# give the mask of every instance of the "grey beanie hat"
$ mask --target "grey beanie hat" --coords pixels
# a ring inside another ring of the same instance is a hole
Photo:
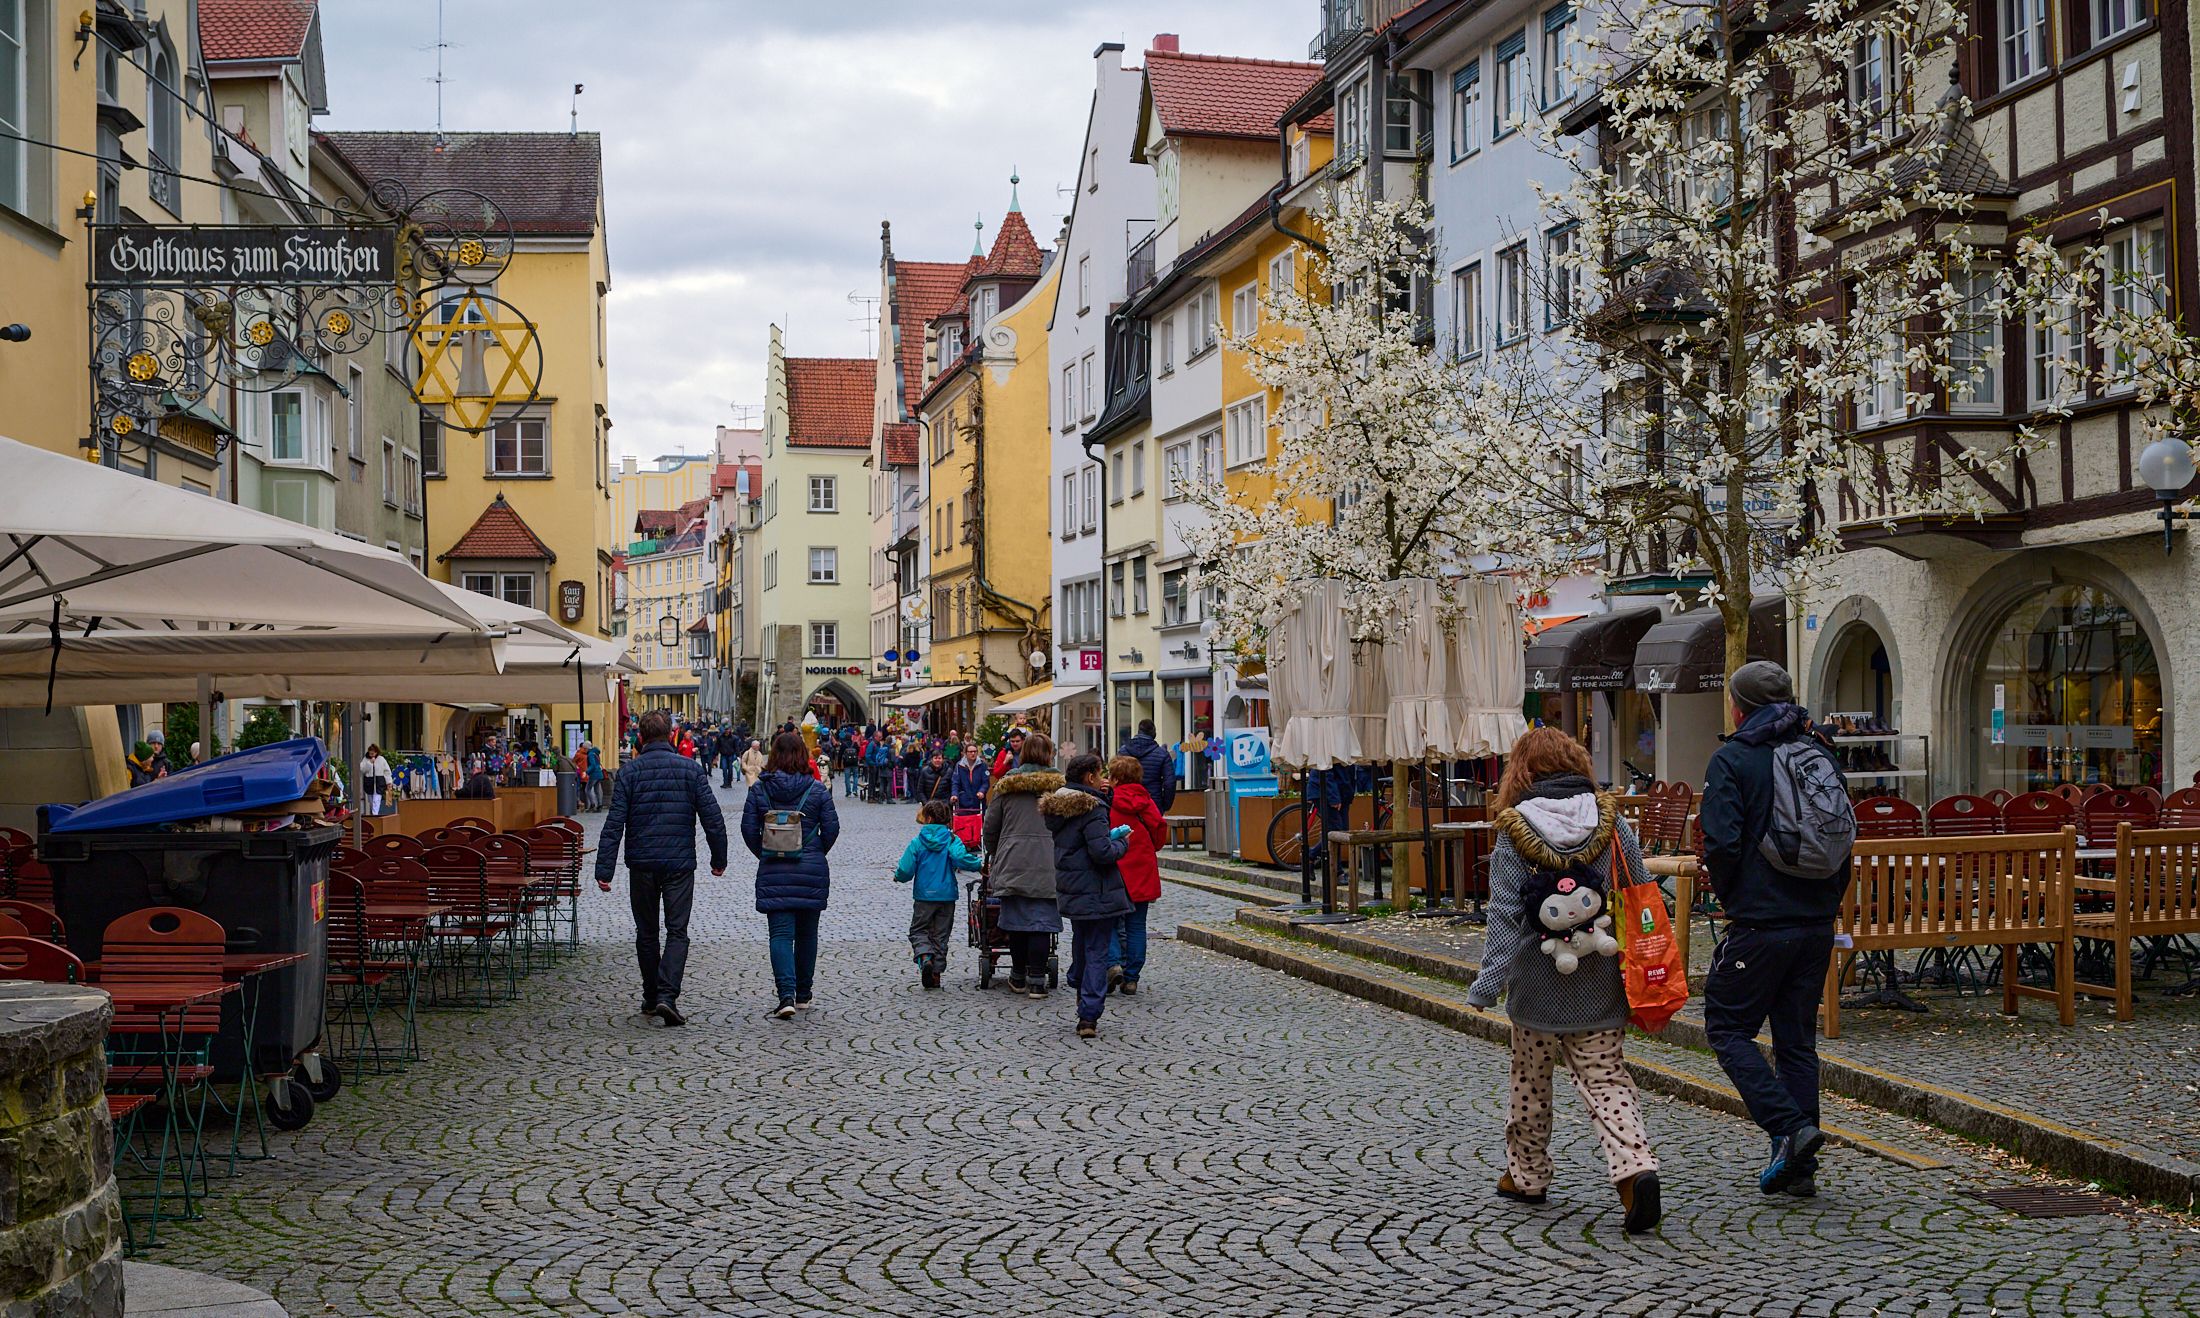
[[[1781,665],[1767,660],[1753,660],[1737,669],[1728,681],[1728,691],[1735,704],[1753,710],[1770,704],[1794,701],[1794,692],[1790,675]]]

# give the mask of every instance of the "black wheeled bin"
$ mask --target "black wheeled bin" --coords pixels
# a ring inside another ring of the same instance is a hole
[[[233,1082],[245,1076],[243,1019],[246,1006],[257,998],[252,1075],[268,1076],[289,1072],[297,1059],[315,1045],[321,1030],[326,972],[325,918],[331,859],[343,833],[336,826],[320,825],[266,832],[90,831],[40,834],[37,854],[53,871],[56,903],[72,952],[87,961],[101,956],[103,931],[115,918],[148,907],[175,906],[200,912],[223,926],[229,955],[308,952],[307,960],[245,980],[242,990],[224,999],[222,1029],[212,1048],[218,1081]]]

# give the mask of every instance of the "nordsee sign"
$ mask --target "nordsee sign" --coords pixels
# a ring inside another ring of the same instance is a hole
[[[94,232],[93,277],[96,284],[126,286],[230,284],[393,284],[396,279],[394,227],[288,226],[186,227],[125,225],[97,227]]]

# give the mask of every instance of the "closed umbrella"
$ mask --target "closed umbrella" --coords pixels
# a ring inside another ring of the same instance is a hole
[[[1392,604],[1392,627],[1383,640],[1381,664],[1387,683],[1387,718],[1383,743],[1388,759],[1417,761],[1431,755],[1456,759],[1452,704],[1446,695],[1453,664],[1450,633],[1441,614],[1439,584],[1429,579],[1410,579],[1387,584],[1385,592]]]
[[[1290,716],[1278,734],[1272,753],[1279,761],[1319,770],[1364,759],[1354,713],[1355,685],[1368,681],[1361,665],[1356,664],[1344,602],[1344,585],[1331,579],[1309,582],[1270,656],[1272,692],[1280,667],[1289,696]]]
[[[1507,754],[1528,728],[1522,712],[1525,696],[1523,633],[1517,596],[1509,584],[1485,578],[1465,582],[1455,592],[1462,609],[1450,628],[1450,664],[1445,696],[1452,709],[1453,745],[1444,753],[1446,758],[1478,758]]]

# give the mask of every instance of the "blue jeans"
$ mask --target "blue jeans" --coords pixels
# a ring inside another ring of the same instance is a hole
[[[811,999],[817,950],[820,910],[767,912],[771,960],[777,995],[781,1002],[806,1001]]]
[[[1109,945],[1108,964],[1121,967],[1125,981],[1136,982],[1139,978],[1147,957],[1147,914],[1150,903],[1135,903],[1132,912],[1120,919]]]
[[[1107,995],[1107,974],[1110,944],[1121,922],[1121,917],[1094,920],[1071,920],[1073,949],[1069,978],[1077,993],[1077,1013],[1079,1021],[1097,1021],[1102,1013]]]
[[[1733,924],[1718,945],[1704,988],[1705,1031],[1715,1055],[1744,1101],[1752,1119],[1772,1137],[1782,1137],[1819,1120],[1819,1061],[1816,1051],[1816,1019],[1833,945],[1833,931],[1827,926],[1763,929]],[[1769,1020],[1773,1059],[1769,1065],[1755,1040],[1758,1032]]]

